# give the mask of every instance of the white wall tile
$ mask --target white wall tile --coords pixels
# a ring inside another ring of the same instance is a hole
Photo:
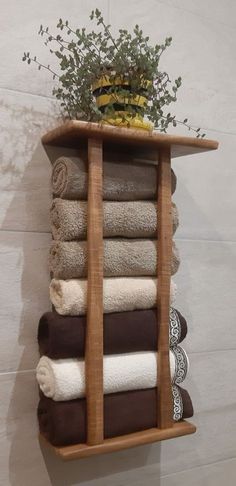
[[[203,240],[196,241],[190,240],[175,240],[180,253],[181,262],[179,270],[174,279],[177,284],[178,290],[175,305],[184,315],[188,323],[188,334],[184,344],[188,352],[219,350],[236,348],[236,328],[235,324],[236,306],[235,298],[236,280],[236,244],[227,242],[214,242]]]
[[[204,466],[198,467],[193,469],[161,478],[160,486],[221,486],[224,484],[228,486],[233,486],[235,482],[236,472],[236,459],[231,459]],[[153,483],[149,483],[149,486],[156,485],[154,477]],[[135,484],[139,486],[139,482]]]
[[[236,40],[233,29],[208,19],[207,17],[194,15],[187,10],[174,8],[167,2],[152,0],[145,1],[139,0],[121,0],[117,4],[110,2],[111,9],[110,18],[114,33],[120,27],[131,29],[137,22],[153,42],[160,42],[167,36],[173,36],[173,46],[165,53],[160,65],[165,70],[173,77],[182,76],[183,80],[183,86],[178,97],[179,101],[177,105],[172,107],[172,112],[182,119],[188,117],[192,124],[201,127],[225,130],[236,133],[236,89],[234,81],[236,67],[233,61],[236,44]],[[207,3],[202,1],[198,3],[200,11],[200,4]],[[220,43],[219,39],[225,39]],[[229,4],[233,6],[233,1]]]
[[[236,207],[235,196],[235,189],[236,167],[235,160],[236,140],[235,136],[208,131],[209,138],[216,138],[219,142],[219,148],[218,150],[188,157],[173,159],[172,165],[177,177],[177,188],[173,198],[178,207],[180,216],[180,225],[176,237],[181,238],[223,240],[236,240],[236,229],[234,224]]]
[[[1,173],[0,184],[0,224],[2,229],[18,230],[49,231],[49,226],[48,208],[50,203],[49,192],[50,165],[40,143],[40,137],[49,127],[56,124],[54,104],[49,99],[0,90],[0,103],[1,107],[0,118],[1,127],[0,140]]]
[[[40,142],[41,136],[47,131],[60,123],[58,118],[59,112],[54,102],[50,99],[7,91],[0,89],[0,123],[1,127],[0,138],[0,228],[7,230],[18,230],[46,232],[50,232],[49,217],[49,208],[51,199],[50,188],[51,164]],[[55,154],[60,155],[60,150],[54,149]],[[72,153],[76,152],[67,150],[66,153]]]
[[[0,440],[1,444],[0,451],[0,484],[6,486],[29,486],[33,484],[36,486],[49,486],[51,485],[41,453],[37,437],[36,409],[38,400],[38,393],[33,372],[14,374],[16,373],[0,375],[0,391],[1,395],[0,408]]]
[[[0,255],[0,265],[3,284],[1,290],[0,323],[0,339],[1,343],[0,362],[0,372],[23,370],[34,368],[38,360],[37,339],[37,327],[38,321],[42,313],[50,310],[49,293],[49,276],[47,263],[50,238],[49,234],[11,232],[1,232]]]
[[[191,397],[196,414],[203,413],[209,413],[216,410],[221,411],[225,410],[226,411],[236,404],[236,387],[232,387],[232,384],[236,375],[236,350],[220,351],[200,353],[189,353],[190,367],[186,380],[183,382],[182,386],[187,389]]]
[[[53,67],[57,67],[56,57],[51,55],[48,47],[45,47],[43,38],[39,37],[37,34],[41,23],[45,27],[49,26],[53,33],[58,33],[56,26],[60,17],[69,21],[74,28],[86,26],[90,24],[89,17],[92,9],[97,8],[103,11],[104,17],[107,20],[107,0],[70,0],[69,4],[61,0],[35,0],[32,9],[32,3],[28,0],[22,0],[20,3],[13,0],[1,0],[1,9],[0,52],[1,61],[0,72],[0,87],[49,96],[51,96],[52,88],[55,85],[49,72],[43,70],[39,72],[36,66],[29,66],[22,62],[23,52],[30,52],[33,56],[36,55],[41,62],[46,65],[50,64]]]
[[[217,23],[221,24],[226,25],[233,28],[236,26],[236,5],[234,0],[227,0],[223,2],[214,0],[200,0],[196,3],[195,0],[158,0],[159,3],[167,4],[172,7],[182,10],[185,10],[194,15],[205,18],[210,21],[214,24]]]

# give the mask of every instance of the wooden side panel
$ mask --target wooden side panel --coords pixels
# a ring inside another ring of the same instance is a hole
[[[171,194],[171,171],[170,148],[166,147],[159,151],[158,188],[158,199],[157,203],[158,217],[158,262],[157,275],[158,279],[157,294],[157,305],[158,319],[160,324],[159,328],[158,351],[158,414],[158,428],[170,428],[173,424],[173,407],[169,358],[169,317],[170,295],[171,260],[172,242]]]
[[[87,419],[87,445],[95,445],[103,442],[103,334],[103,217],[102,194],[102,140],[88,139],[88,219],[87,228],[88,262],[87,319],[86,346],[85,362],[86,372]]]

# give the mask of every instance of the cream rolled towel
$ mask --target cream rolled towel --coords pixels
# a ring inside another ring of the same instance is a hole
[[[128,353],[113,355],[104,355],[103,362],[104,394],[114,393],[131,390],[146,389],[152,388],[157,386],[157,353],[149,351],[145,352]],[[84,360],[72,359],[52,360],[44,355],[39,362],[36,371],[36,375],[39,386],[44,395],[56,401],[62,401],[71,400],[84,397],[86,393],[85,372],[85,364]],[[188,369],[188,359],[185,351],[179,346],[170,350],[170,366],[172,383],[179,384],[185,379]]]
[[[157,234],[157,207],[155,202],[149,201],[115,202],[103,201],[103,234],[104,238],[108,237],[145,238],[156,238]],[[86,239],[87,227],[87,201],[72,201],[55,198],[52,204],[50,214],[53,238],[56,240],[69,241],[80,239]],[[172,204],[173,235],[178,227],[178,213],[175,203]]]
[[[157,294],[157,279],[150,277],[112,277],[103,279],[103,309],[104,313],[130,311],[138,309],[149,309],[156,306]],[[57,312],[62,315],[82,315],[86,314],[87,308],[87,279],[72,279],[66,280],[52,279],[50,286],[50,299]],[[171,280],[170,293],[170,305],[174,300],[176,292],[176,285]]]
[[[108,200],[118,200],[122,201],[143,199],[144,200],[156,198],[157,176],[156,166],[154,165],[131,160],[121,161],[105,161],[103,163],[103,199]],[[78,157],[61,157],[53,163],[51,183],[53,194],[58,197],[66,199],[83,200],[87,199],[87,162]],[[172,194],[175,190],[176,186],[176,176],[172,170],[171,176]]]
[[[156,240],[142,239],[125,239],[103,239],[104,253],[104,276],[157,276],[157,244]],[[67,279],[87,277],[87,241],[81,241],[65,242],[55,241],[51,244],[49,260],[49,267],[53,277],[61,279]],[[173,241],[172,249],[171,274],[174,275],[178,270],[180,262],[178,249]]]

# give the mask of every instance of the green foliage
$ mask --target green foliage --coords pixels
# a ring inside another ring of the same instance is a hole
[[[195,130],[188,123],[187,117],[182,122],[173,115],[165,113],[166,107],[177,100],[177,93],[182,83],[181,76],[172,83],[167,73],[159,68],[160,59],[163,53],[172,43],[172,37],[167,37],[163,43],[152,46],[148,43],[150,38],[146,36],[137,24],[131,33],[124,29],[120,29],[117,39],[111,33],[111,25],[106,25],[99,9],[91,12],[90,19],[97,24],[98,30],[87,32],[85,28],[73,30],[67,20],[58,19],[57,29],[61,32],[53,36],[49,31],[49,27],[45,28],[41,25],[38,34],[44,38],[45,45],[49,47],[51,53],[57,57],[60,70],[57,74],[49,65],[45,65],[38,61],[36,57],[32,57],[29,52],[25,52],[22,60],[30,64],[35,63],[39,70],[43,68],[49,71],[57,82],[53,90],[53,94],[59,101],[65,116],[72,119],[79,119],[91,121],[98,121],[103,117],[96,104],[91,85],[103,75],[108,75],[112,83],[117,76],[130,85],[122,90],[114,84],[110,88],[109,92],[126,98],[126,101],[133,96],[141,93],[146,79],[152,82],[145,85],[145,96],[149,99],[144,108],[138,109],[141,115],[145,113],[156,129],[165,133],[169,125],[184,124],[187,128],[195,131],[198,138],[206,135],[200,133],[200,129]],[[112,102],[105,108],[105,115],[116,117]],[[127,109],[132,118],[137,113],[130,104]]]

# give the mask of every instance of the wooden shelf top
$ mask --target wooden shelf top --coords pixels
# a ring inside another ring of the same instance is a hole
[[[88,138],[93,138],[102,139],[108,146],[115,143],[119,146],[123,145],[148,147],[152,149],[157,149],[166,146],[171,146],[171,158],[214,150],[218,149],[218,142],[213,140],[197,138],[185,136],[168,135],[155,131],[148,132],[148,131],[130,128],[118,127],[108,125],[75,120],[71,120],[45,134],[42,138],[43,145],[60,146],[74,148],[82,148],[86,146]]]
[[[162,429],[154,428],[109,439],[105,439],[101,444],[90,446],[86,444],[80,444],[62,447],[53,447],[41,434],[39,437],[41,443],[47,445],[59,456],[66,461],[101,454],[108,453],[147,444],[178,437],[195,433],[197,428],[189,422],[184,420],[179,422],[174,423],[173,427],[166,429]]]

